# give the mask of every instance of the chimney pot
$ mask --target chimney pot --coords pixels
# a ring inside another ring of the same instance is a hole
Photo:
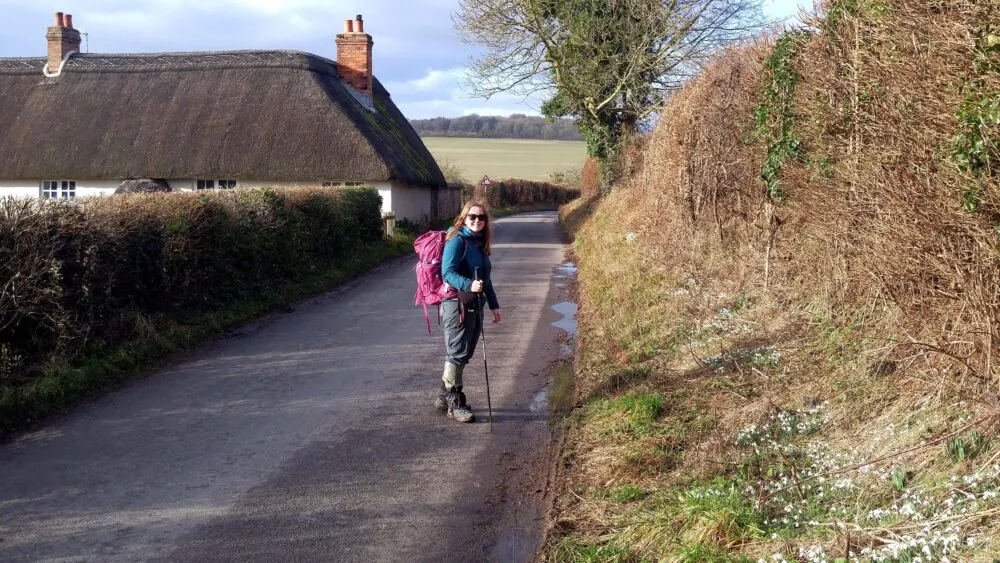
[[[55,12],[56,20],[54,26],[47,28],[46,34],[47,48],[47,62],[43,72],[48,76],[59,76],[63,62],[72,53],[79,53],[81,45],[81,35],[79,31],[73,28],[72,15],[61,12]]]
[[[362,16],[359,14],[353,22],[349,20],[345,21],[345,33],[336,35],[337,57],[337,71],[341,79],[352,88],[369,99],[373,99],[372,48],[373,42],[371,37],[364,32]]]

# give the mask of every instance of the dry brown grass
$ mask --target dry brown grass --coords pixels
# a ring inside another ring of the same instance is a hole
[[[996,436],[1000,406],[987,393],[997,391],[997,325],[1000,320],[1000,219],[994,161],[977,171],[962,170],[956,163],[955,139],[967,132],[957,116],[966,98],[1000,90],[999,71],[974,70],[983,30],[995,34],[1000,8],[991,2],[895,0],[884,2],[834,2],[825,14],[807,22],[816,33],[802,40],[792,65],[802,78],[794,90],[793,128],[801,143],[799,156],[785,159],[779,177],[784,198],[771,198],[760,173],[769,149],[753,118],[764,91],[775,79],[767,63],[773,41],[727,52],[672,99],[656,130],[624,166],[625,178],[579,231],[576,248],[580,264],[580,325],[576,414],[566,452],[565,492],[555,503],[559,533],[583,545],[627,546],[632,556],[679,561],[679,545],[719,533],[710,542],[724,552],[765,557],[784,547],[749,541],[723,521],[715,531],[694,528],[666,498],[693,482],[702,482],[734,470],[734,433],[779,411],[829,402],[822,438],[831,451],[864,450],[870,472],[906,466],[926,482],[996,463],[999,453],[958,465],[941,453],[948,440],[974,429],[987,436]],[[613,432],[616,398],[652,393],[665,398],[656,433],[626,438]],[[720,372],[709,357],[730,357],[770,346],[781,356],[778,366],[731,360]],[[622,505],[599,493],[622,484],[637,485],[661,501]],[[750,296],[732,320],[741,330],[711,331],[721,307],[731,307]],[[855,530],[854,545],[887,542],[885,531]],[[996,125],[986,125],[987,154],[998,155]],[[962,208],[971,187],[982,188],[974,209]],[[882,502],[884,493],[858,493],[861,504]],[[847,549],[845,536],[830,536],[830,549]],[[986,525],[981,537],[994,537],[997,530]]]

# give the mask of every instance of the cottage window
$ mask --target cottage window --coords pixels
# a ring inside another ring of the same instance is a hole
[[[76,180],[43,180],[41,187],[41,197],[45,199],[71,199],[75,198],[76,192]]]
[[[238,181],[230,179],[225,179],[221,180],[196,180],[196,190],[217,189],[231,189],[236,187]]]

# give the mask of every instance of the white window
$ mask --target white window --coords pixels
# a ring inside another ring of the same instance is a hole
[[[229,179],[217,180],[196,180],[196,190],[217,189],[231,189],[236,188],[237,184],[236,180]]]
[[[45,199],[71,199],[75,198],[76,192],[76,180],[43,180],[41,187],[41,197]]]
[[[321,185],[324,187],[353,187],[365,185],[365,183],[360,181],[323,181]]]

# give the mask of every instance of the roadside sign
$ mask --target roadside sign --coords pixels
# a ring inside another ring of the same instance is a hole
[[[487,177],[489,176],[484,174],[484,175],[481,181],[481,185],[482,185],[485,193],[488,193],[489,188],[491,184],[491,180]]]

